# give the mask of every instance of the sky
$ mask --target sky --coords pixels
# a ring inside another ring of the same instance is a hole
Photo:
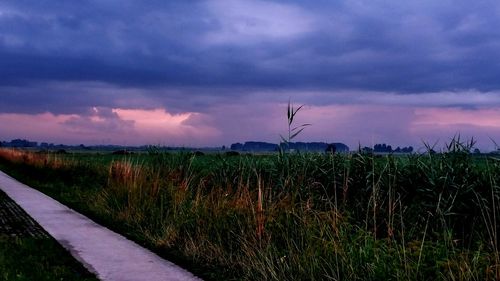
[[[306,141],[342,142],[353,148],[383,143],[399,146],[423,147],[425,142],[442,146],[457,134],[463,139],[474,137],[480,149],[494,149],[494,141],[500,142],[500,1],[432,0],[348,0],[287,1],[241,0],[173,1],[91,0],[69,1],[27,0],[5,0],[0,2],[0,140],[23,138],[39,141],[72,144],[166,145],[185,146],[217,146],[252,140],[278,143],[287,130],[286,110],[288,102],[304,106],[296,117],[296,124],[311,123],[295,140]]]

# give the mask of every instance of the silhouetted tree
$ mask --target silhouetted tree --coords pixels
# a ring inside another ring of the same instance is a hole
[[[392,152],[392,148],[391,146],[384,143],[382,144],[378,144],[374,145],[373,151],[376,152],[385,152],[389,153]]]
[[[335,144],[328,144],[328,145],[325,150],[326,154],[327,153],[335,154],[336,150],[336,148]]]
[[[413,151],[413,147],[411,146],[407,147],[405,147],[401,149],[401,152],[406,153],[412,153]]]
[[[372,153],[374,151],[373,148],[367,147],[363,147],[360,152],[365,153]]]
[[[241,143],[235,143],[231,145],[230,148],[232,150],[243,150],[243,144]]]

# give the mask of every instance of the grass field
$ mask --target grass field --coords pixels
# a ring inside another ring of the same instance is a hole
[[[55,280],[66,280],[85,281],[98,280],[94,275],[90,273],[51,237],[15,203],[7,196],[4,192],[0,191],[0,280],[10,281]]]
[[[63,155],[0,149],[0,168],[51,196],[210,280],[500,280],[499,236],[500,222],[500,161],[493,157],[471,155],[468,145],[453,141],[445,153],[430,153],[399,156],[389,155],[380,156],[360,153],[342,155],[286,153],[271,155],[197,155],[190,153],[150,153],[121,156],[106,154],[73,154]]]
[[[57,242],[50,238],[18,237],[13,237],[4,235],[0,235],[0,280],[11,281],[31,281],[35,280],[40,281],[68,280],[81,281],[97,281],[98,279],[87,271],[84,267],[71,257]]]

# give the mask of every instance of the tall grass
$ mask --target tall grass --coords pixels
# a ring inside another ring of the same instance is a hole
[[[486,157],[475,157],[469,153],[470,145],[455,139],[444,153],[400,156],[388,155],[382,156],[359,153],[342,155],[289,153],[267,156],[248,155],[240,156],[210,155],[202,156],[186,153],[140,155],[119,157],[102,162],[103,156],[84,157],[34,153],[14,150],[0,150],[1,163],[13,171],[21,166],[30,173],[28,180],[51,181],[51,195],[90,210],[96,217],[105,217],[124,226],[122,230],[160,252],[175,252],[207,272],[204,276],[210,279],[268,280],[500,280],[498,233],[499,229],[500,160]],[[85,187],[79,181],[56,185],[58,177],[65,179],[68,174],[78,177],[94,178],[94,185]],[[52,171],[53,178],[45,178],[39,171]]]

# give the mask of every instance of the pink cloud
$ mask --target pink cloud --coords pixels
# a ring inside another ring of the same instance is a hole
[[[132,120],[135,125],[135,131],[134,142],[149,143],[153,142],[161,144],[173,145],[171,144],[188,146],[195,145],[202,145],[213,142],[213,139],[219,135],[218,129],[207,124],[194,124],[189,121],[193,119],[202,118],[203,114],[193,112],[189,112],[177,114],[172,114],[162,109],[147,110],[139,109],[115,109],[113,110],[122,120]]]
[[[253,140],[266,141],[276,143],[280,141],[280,135],[286,135],[286,103],[247,101],[241,103],[223,104],[208,108],[205,113],[192,112],[172,113],[164,109],[89,108],[88,113],[83,115],[46,113],[33,115],[27,114],[0,114],[0,139],[25,138],[40,141],[75,144],[111,144],[134,145],[153,144],[191,146],[207,146],[228,145],[232,143]],[[464,138],[476,137],[480,149],[493,149],[493,144],[489,138],[500,140],[500,109],[492,108],[478,108],[474,109],[427,107],[404,105],[337,104],[325,105],[305,106],[296,117],[297,124],[311,123],[295,141],[307,141],[344,142],[355,150],[358,145],[369,146],[379,143],[386,143],[396,146],[406,146],[423,147],[423,141],[433,143],[438,140],[440,148],[456,134],[460,134]]]
[[[419,108],[415,110],[416,116],[411,126],[410,133],[414,136],[418,136],[423,139],[432,140],[440,140],[443,142],[449,142],[452,137],[459,134],[462,139],[471,139],[472,137],[477,140],[477,146],[482,149],[489,150],[495,149],[492,139],[498,143],[500,139],[500,110],[495,108],[470,109],[454,108]]]
[[[500,109],[493,109],[489,108],[483,109],[473,109],[451,108],[419,108],[415,110],[416,118],[414,122],[414,126],[428,126],[426,125],[439,126],[466,125],[481,127],[495,127],[500,130]]]
[[[336,104],[337,105],[305,106],[297,115],[296,120],[297,124],[312,123],[295,140],[300,141],[344,142],[354,149],[360,144],[364,146],[371,146],[377,143],[386,143],[396,146],[406,146],[411,145],[416,148],[424,147],[423,141],[433,143],[438,140],[440,149],[456,134],[461,134],[462,138],[472,138],[479,139],[478,146],[482,149],[493,149],[492,144],[489,138],[500,139],[500,119],[500,110],[488,108],[469,109],[432,107],[428,108],[408,105]],[[210,125],[219,128],[221,132],[218,143],[224,143],[251,140],[259,140],[273,142],[280,142],[279,134],[286,135],[286,103],[277,104],[265,102],[250,106],[246,103],[221,105],[208,113],[212,118]]]
[[[2,113],[0,116],[0,130],[4,139],[25,138],[35,140],[56,140],[73,143],[76,141],[71,137],[66,138],[62,132],[64,131],[61,125],[62,124],[73,118],[77,118],[79,115],[54,115],[50,113],[37,114],[35,115],[24,114]]]
[[[35,114],[0,114],[0,127],[1,137],[5,139],[25,138],[34,140],[73,144],[85,143],[90,144],[110,144],[133,145],[155,144],[176,145],[203,145],[219,134],[217,129],[204,125],[194,126],[189,124],[189,120],[201,114],[194,113],[171,114],[162,109],[147,110],[139,109],[120,109],[98,108],[93,107],[88,115],[65,114],[55,115],[51,113]]]
[[[413,111],[405,107],[399,107],[376,105],[328,105],[306,108],[304,111],[304,121],[314,124],[306,130],[310,133],[318,136],[318,140],[330,142],[337,141],[345,142],[354,150],[359,143],[363,146],[369,146],[379,143],[404,144],[411,142],[408,136],[408,125],[414,117]]]
[[[143,129],[156,129],[164,127],[165,128],[173,128],[183,125],[181,124],[190,118],[196,113],[191,113],[171,114],[162,109],[145,110],[143,109],[122,109],[118,108],[111,111],[120,118],[126,120],[133,120],[137,125]]]
[[[91,114],[85,115],[72,116],[62,123],[67,131],[73,133],[73,134],[84,135],[103,132],[114,133],[124,133],[134,129],[134,121],[120,118],[114,111],[108,108],[99,107],[94,107],[88,112]]]

